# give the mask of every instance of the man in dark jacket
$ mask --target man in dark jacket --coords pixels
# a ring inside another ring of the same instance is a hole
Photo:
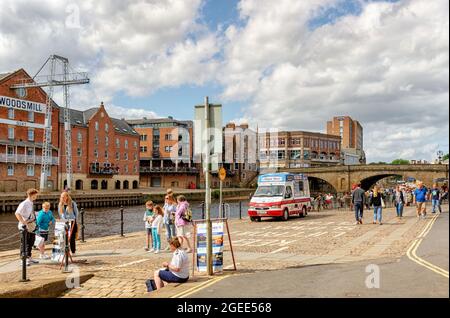
[[[356,224],[362,224],[363,212],[365,200],[365,191],[361,188],[361,184],[359,182],[355,190],[353,191],[352,196],[352,202],[354,206],[355,212]]]

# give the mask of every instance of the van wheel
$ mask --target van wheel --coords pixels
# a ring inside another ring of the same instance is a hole
[[[301,218],[302,216],[302,218],[307,216],[307,209],[305,205],[302,209]]]
[[[287,221],[289,218],[289,213],[288,209],[285,209],[283,213],[282,221],[283,219],[283,221]]]

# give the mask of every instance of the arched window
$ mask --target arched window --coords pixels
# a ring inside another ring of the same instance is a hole
[[[98,188],[98,181],[96,180],[92,180],[91,183],[91,189],[93,190],[97,190]]]
[[[101,188],[102,190],[106,190],[108,187],[108,182],[106,180],[102,180],[101,183]]]
[[[81,180],[76,180],[75,186],[76,190],[83,190],[83,181]]]
[[[138,189],[138,181],[136,180],[134,180],[132,185],[133,189]]]
[[[129,189],[129,181],[125,180],[123,183],[123,189]]]

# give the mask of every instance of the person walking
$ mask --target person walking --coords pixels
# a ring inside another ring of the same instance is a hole
[[[371,195],[369,199],[370,204],[374,209],[374,217],[373,224],[377,224],[377,220],[380,226],[381,224],[382,226],[382,210],[384,205],[384,201],[385,195],[383,191],[380,191],[380,188],[377,186],[375,186]]]
[[[188,230],[189,222],[184,219],[187,214],[189,208],[189,204],[186,199],[183,195],[179,195],[177,198],[178,203],[175,216],[175,221],[177,236],[181,244],[181,246],[185,240],[188,247],[186,252],[189,253],[191,252],[191,245],[188,238]]]
[[[163,208],[164,210],[164,215],[163,222],[166,229],[166,237],[168,243],[172,237],[176,237],[175,221],[175,217],[177,205],[177,203],[173,196],[174,195],[166,195],[165,199],[165,203]],[[167,250],[171,249],[169,243],[166,249]]]
[[[58,214],[60,218],[66,221],[69,221],[70,225],[69,235],[70,249],[72,254],[76,254],[76,238],[78,231],[78,226],[77,222],[78,214],[78,210],[76,202],[72,200],[72,199],[68,192],[64,191],[60,197],[60,201],[58,207]]]
[[[441,198],[442,196],[441,191],[437,185],[438,184],[433,184],[433,188],[432,188],[430,193],[431,197],[432,205],[432,213],[435,214],[436,212],[436,208],[438,209],[440,213],[442,213],[441,204]]]
[[[405,195],[403,191],[400,187],[401,186],[396,186],[395,193],[394,191],[393,199],[396,210],[397,216],[398,218],[402,218],[403,216],[403,210],[405,203]]]
[[[143,219],[146,231],[146,246],[145,244],[144,249],[145,251],[154,252],[153,247],[152,228],[152,224],[154,213],[153,211],[154,205],[152,201],[148,201],[144,204],[146,209],[144,213]]]
[[[356,222],[355,224],[362,224],[363,214],[365,199],[365,191],[361,188],[361,184],[359,183],[358,183],[355,189],[352,193],[352,203],[354,207]]]
[[[426,199],[428,191],[428,190],[424,185],[422,181],[418,181],[418,187],[414,190],[413,195],[414,193],[413,200],[413,204],[416,205],[417,217],[420,218],[425,218],[426,216]]]
[[[34,233],[36,225],[36,217],[34,211],[34,205],[33,203],[36,199],[39,192],[35,189],[28,189],[27,192],[27,199],[20,203],[15,212],[15,216],[19,222],[18,225],[19,232],[21,230],[27,229],[25,241],[22,239],[21,243],[22,245],[22,250],[25,243],[27,248],[25,252],[27,257],[26,263],[28,267],[29,265],[40,263],[32,258],[32,250],[35,240],[35,233]]]

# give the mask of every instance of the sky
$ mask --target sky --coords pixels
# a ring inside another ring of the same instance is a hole
[[[52,53],[68,57],[73,70],[89,72],[90,84],[71,88],[71,107],[83,110],[97,106],[103,101],[110,115],[118,118],[163,117],[172,116],[178,119],[193,119],[193,106],[202,103],[206,95],[212,102],[222,104],[224,121],[245,122],[264,129],[301,130],[325,132],[326,122],[334,116],[348,115],[361,122],[364,128],[364,146],[368,162],[391,161],[396,158],[434,160],[438,149],[448,153],[449,117],[449,4],[448,0],[232,0],[82,0],[1,0],[0,5],[0,73],[23,68],[33,76]],[[63,94],[56,89],[54,99],[60,103]]]

